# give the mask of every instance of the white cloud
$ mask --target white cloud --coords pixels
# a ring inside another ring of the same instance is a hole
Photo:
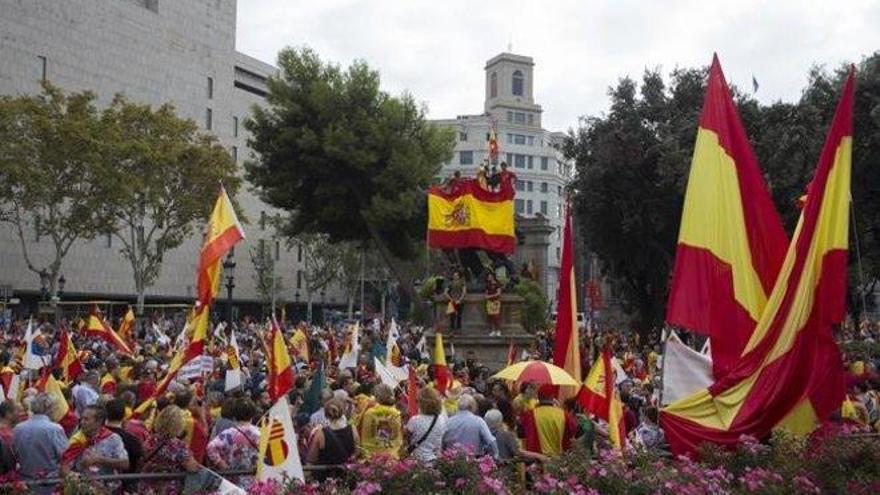
[[[646,67],[662,67],[663,71],[708,64],[713,50],[718,52],[729,81],[748,89],[753,73],[761,85],[757,97],[760,101],[795,100],[804,86],[809,68],[818,62],[832,68],[845,61],[856,61],[880,48],[880,2],[868,0],[845,2],[783,0],[763,2],[746,0],[724,2],[688,0],[655,2],[627,0],[600,2],[571,0],[544,2],[518,0],[477,2],[464,0],[429,1],[421,0],[238,0],[237,50],[273,63],[278,51],[285,46],[309,45],[325,59],[344,65],[361,58],[381,73],[384,89],[396,94],[406,90],[428,105],[431,119],[483,111],[483,68],[486,61],[512,44],[514,52],[535,58],[535,99],[544,109],[544,126],[559,131],[575,125],[579,115],[599,113],[607,108],[607,88],[623,76],[640,77]]]

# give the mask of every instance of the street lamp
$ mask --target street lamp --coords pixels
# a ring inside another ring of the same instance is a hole
[[[57,293],[59,298],[63,297],[65,285],[66,285],[66,279],[62,273],[57,282],[58,289]]]
[[[231,250],[224,260],[222,265],[224,270],[224,275],[226,279],[226,283],[225,286],[227,290],[227,323],[231,329],[233,316],[232,307],[232,298],[233,290],[235,287],[234,278],[234,274],[236,263],[233,259],[233,253]]]

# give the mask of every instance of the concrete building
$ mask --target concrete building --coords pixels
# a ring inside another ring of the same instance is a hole
[[[561,236],[563,222],[565,188],[572,176],[572,165],[563,158],[560,148],[565,133],[545,130],[542,126],[542,107],[534,100],[534,63],[531,57],[502,52],[488,61],[485,67],[485,101],[483,113],[433,121],[437,125],[445,126],[455,129],[458,137],[454,157],[444,165],[442,173],[445,178],[458,171],[467,176],[473,176],[477,168],[488,156],[488,134],[494,125],[499,146],[499,161],[506,161],[517,175],[515,207],[518,216],[526,217],[545,216],[554,230],[545,260],[533,261],[548,268],[546,292],[549,299],[554,302],[559,275]]]
[[[44,79],[68,91],[90,90],[98,94],[100,104],[107,104],[119,91],[132,100],[156,105],[171,102],[181,116],[192,119],[204,130],[217,136],[240,166],[250,156],[244,124],[252,106],[262,104],[267,91],[266,79],[278,71],[275,67],[235,51],[236,7],[235,0],[86,0],[68,1],[46,0],[11,0],[0,3],[0,95],[37,94]],[[259,299],[250,252],[261,245],[276,258],[276,272],[286,290],[278,297],[289,302],[307,300],[301,273],[304,267],[302,254],[275,237],[274,232],[264,219],[278,213],[260,202],[244,185],[238,199],[251,223],[245,226],[247,240],[236,247],[235,301],[240,304],[257,303]],[[119,252],[120,245],[109,237],[76,244],[65,259],[62,272],[66,280],[65,296],[69,298],[133,299],[134,285],[128,263]],[[157,282],[147,291],[147,302],[191,301],[194,295],[195,267],[202,237],[195,236],[167,255]],[[5,294],[28,299],[41,291],[39,277],[27,269],[13,227],[0,223],[0,282]],[[37,259],[47,255],[51,246],[32,237],[29,241]],[[324,301],[342,304],[339,290],[329,290]],[[313,295],[314,302],[321,303],[321,296]]]

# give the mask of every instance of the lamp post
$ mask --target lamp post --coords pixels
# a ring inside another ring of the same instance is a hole
[[[235,287],[234,278],[234,274],[236,263],[233,259],[233,253],[231,250],[224,260],[222,265],[224,270],[224,274],[226,281],[225,286],[227,290],[227,323],[231,329],[232,327],[233,312],[232,309],[232,300],[233,290]]]

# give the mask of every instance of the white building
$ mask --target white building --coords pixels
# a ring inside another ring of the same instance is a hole
[[[531,57],[503,52],[489,60],[485,67],[485,96],[484,113],[476,115],[461,115],[452,119],[434,120],[435,124],[455,129],[458,137],[453,159],[444,165],[442,174],[446,177],[457,171],[473,177],[477,166],[488,157],[488,134],[494,124],[499,147],[499,161],[506,161],[518,177],[515,204],[517,214],[526,217],[541,215],[548,218],[555,231],[552,237],[546,263],[548,267],[546,294],[550,300],[554,300],[559,276],[561,233],[563,223],[565,188],[571,177],[573,166],[563,158],[560,148],[565,133],[543,130],[541,120],[543,108],[534,101],[534,63]]]
[[[116,93],[124,93],[130,100],[158,105],[171,102],[181,116],[192,119],[204,130],[217,136],[240,166],[250,157],[244,125],[252,106],[262,104],[267,91],[266,79],[278,71],[275,67],[235,51],[236,7],[235,0],[76,0],[17,0],[0,2],[0,95],[37,94],[44,79],[68,92],[91,90],[98,95],[100,104],[108,104]],[[236,248],[235,259],[237,263],[234,298],[239,303],[259,301],[250,249],[261,244],[276,258],[276,272],[287,291],[279,295],[282,300],[304,302],[307,296],[302,278],[303,258],[296,248],[288,249],[264,219],[278,213],[260,202],[244,184],[238,199],[251,223],[245,226],[247,239]],[[134,288],[130,267],[120,253],[120,245],[108,237],[76,244],[64,260],[61,273],[66,279],[65,293],[70,297],[133,298]],[[147,291],[147,300],[186,301],[194,297],[195,270],[201,238],[197,235],[166,255],[157,283]],[[12,226],[0,223],[0,285],[6,295],[29,297],[40,292],[39,276],[28,270]],[[28,240],[40,263],[46,259],[52,246],[33,237]],[[325,294],[325,302],[342,304],[340,292],[334,288]],[[321,303],[321,296],[312,294],[313,301]]]

